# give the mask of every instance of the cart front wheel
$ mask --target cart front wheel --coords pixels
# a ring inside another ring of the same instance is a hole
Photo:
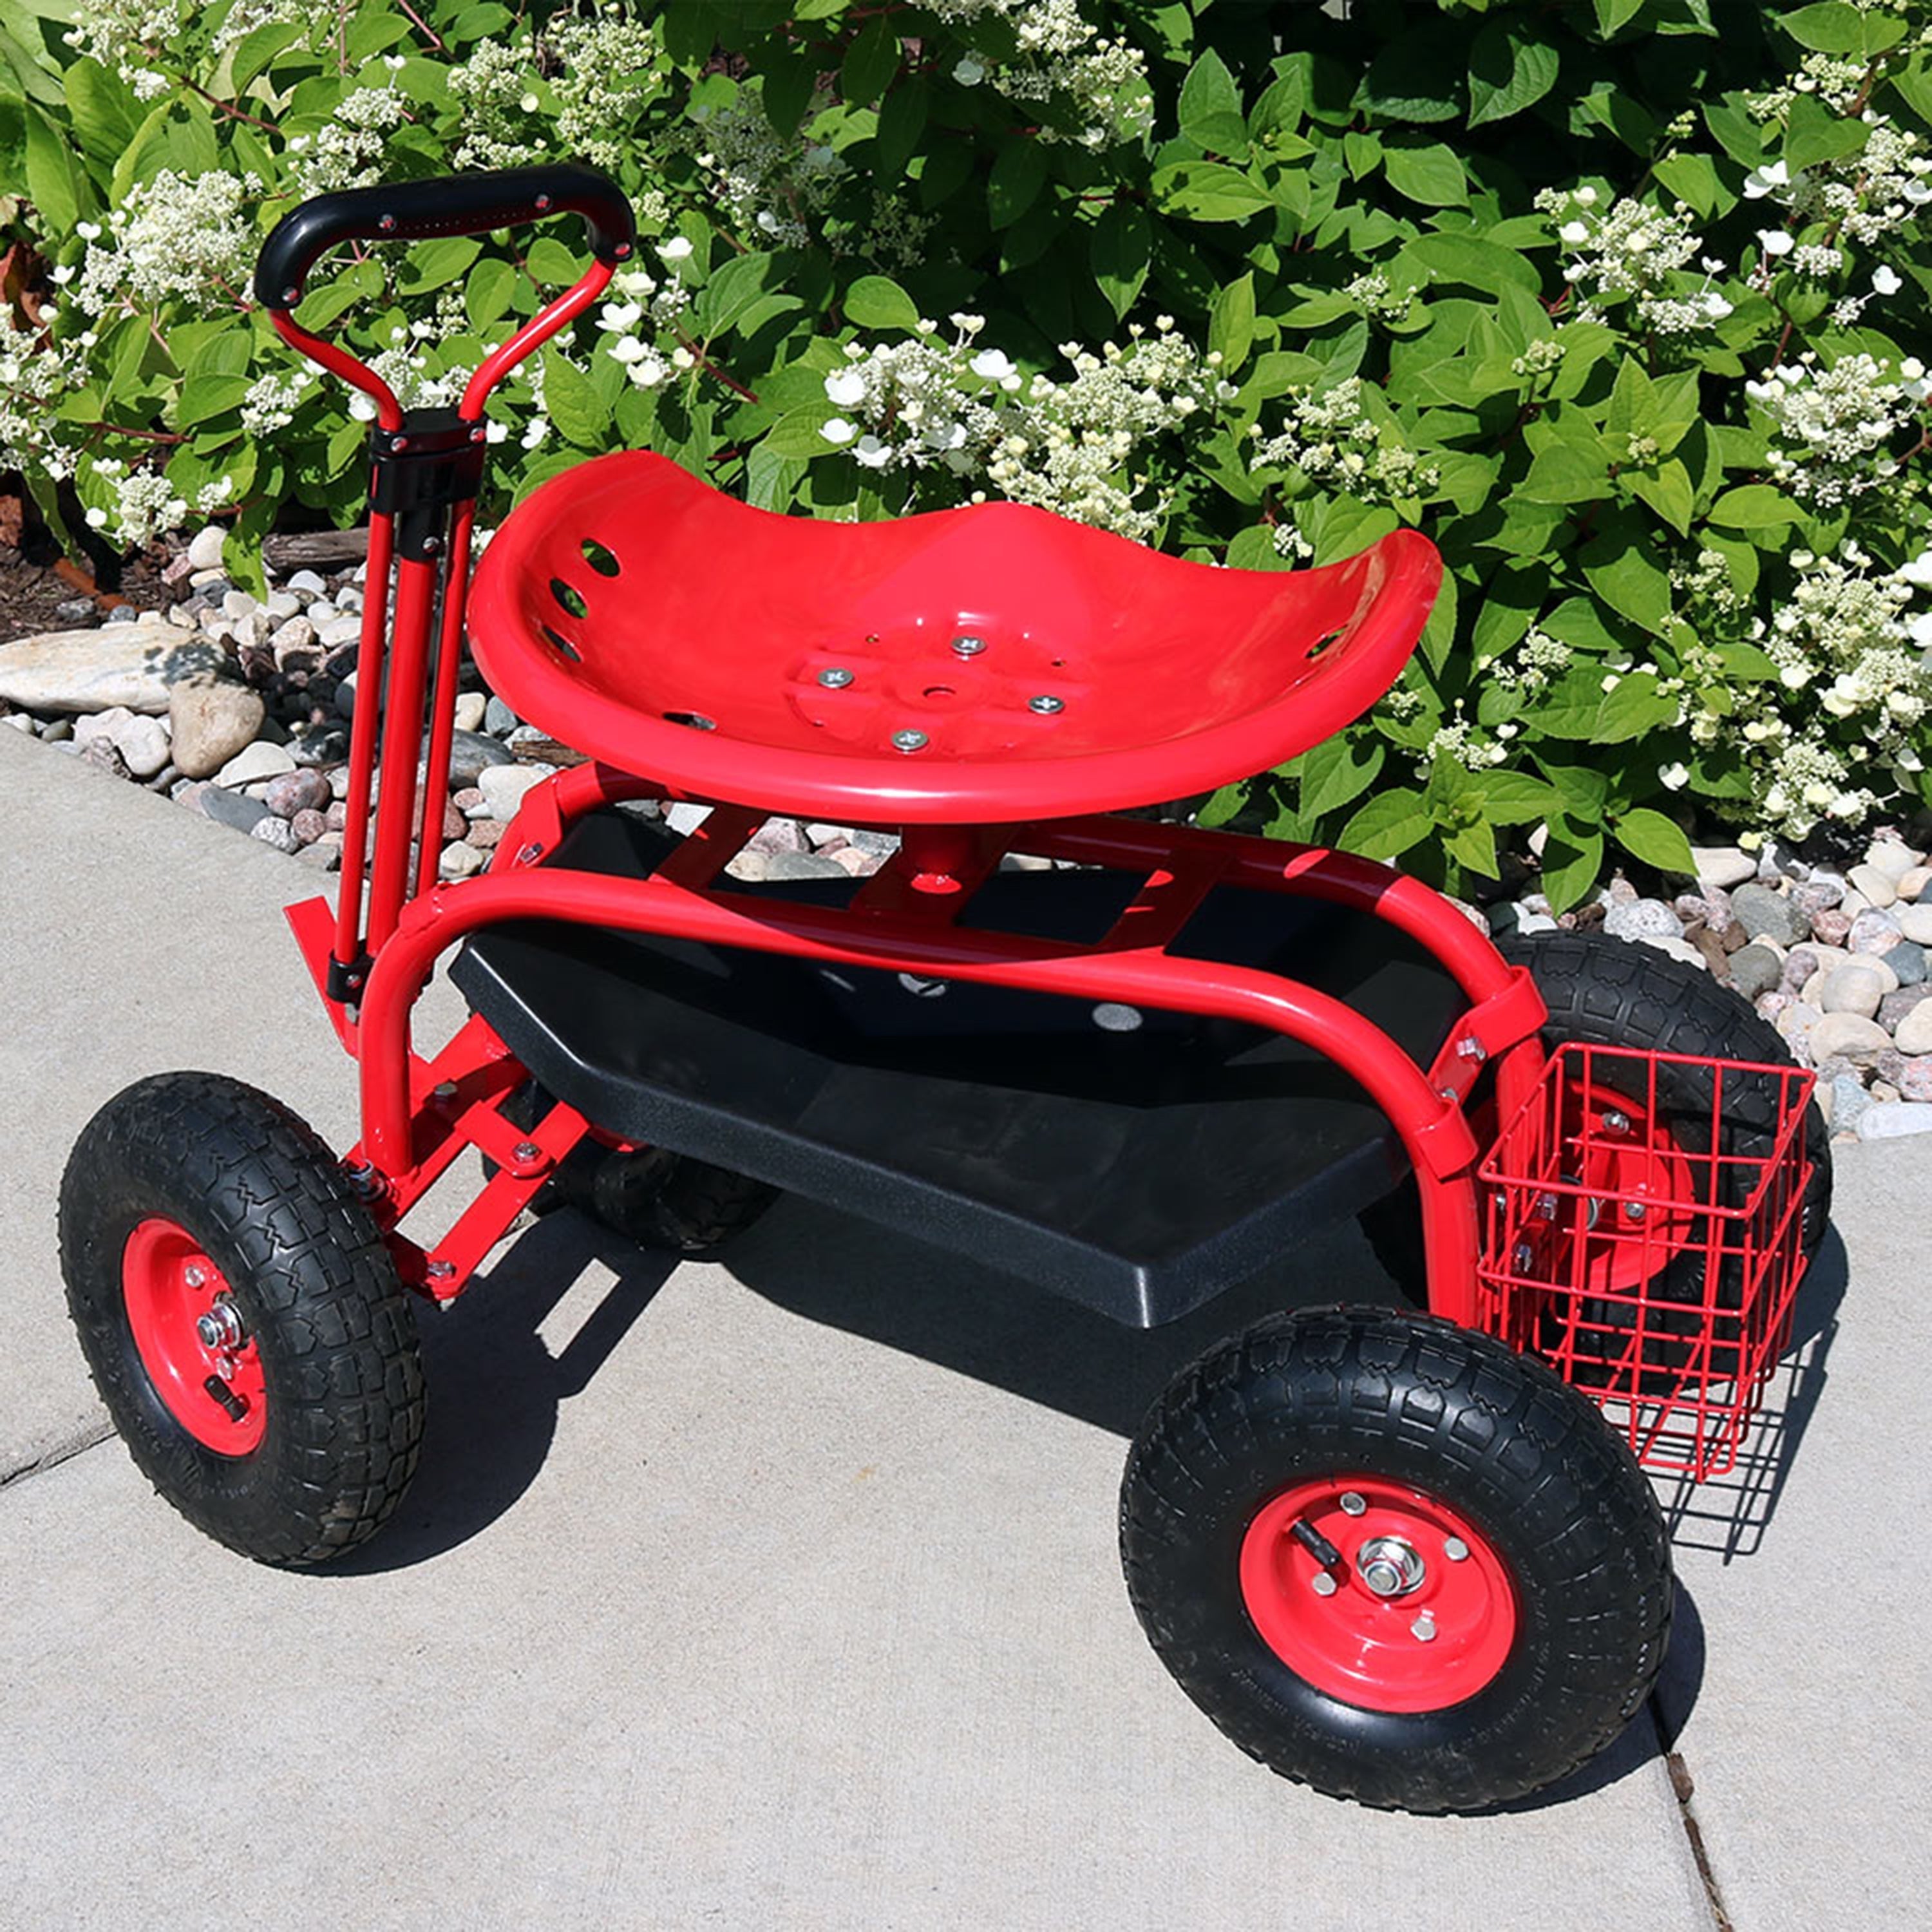
[[[377,1530],[399,1503],[418,1456],[425,1403],[412,1315],[380,1232],[323,1142],[286,1108],[250,1088],[211,1075],[176,1072],[140,1082],[107,1103],[86,1128],[67,1166],[60,1201],[61,1250],[70,1309],[96,1386],[135,1460],[163,1497],[207,1534],[256,1560],[286,1567],[311,1567],[352,1548]]]
[[[1561,1778],[1610,1742],[1644,1702],[1664,1654],[1672,1597],[1667,1540],[1658,1504],[1636,1466],[1589,1402],[1543,1366],[1492,1340],[1424,1316],[1349,1308],[1276,1318],[1220,1346],[1178,1378],[1154,1409],[1130,1454],[1122,1498],[1122,1555],[1132,1602],[1154,1648],[1184,1690],[1237,1744],[1281,1774],[1372,1805],[1425,1812],[1473,1810],[1522,1796]]]

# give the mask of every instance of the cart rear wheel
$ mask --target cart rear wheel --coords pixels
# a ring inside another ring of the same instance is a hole
[[[1130,1453],[1122,1496],[1122,1551],[1131,1598],[1154,1648],[1185,1690],[1236,1744],[1282,1775],[1376,1806],[1427,1812],[1472,1810],[1522,1796],[1561,1778],[1611,1742],[1647,1696],[1665,1651],[1672,1600],[1668,1546],[1660,1510],[1636,1464],[1588,1401],[1540,1364],[1485,1336],[1421,1316],[1347,1308],[1276,1317],[1220,1346],[1178,1379],[1154,1409]]]
[[[59,1212],[62,1258],[70,1311],[96,1386],[136,1461],[166,1499],[207,1534],[257,1561],[308,1568],[339,1555],[374,1534],[399,1503],[418,1460],[425,1406],[412,1313],[378,1229],[323,1142],[289,1111],[254,1089],[210,1074],[172,1073],[140,1082],[106,1104],[82,1132],[63,1177]]]
[[[1600,934],[1554,933],[1504,941],[1498,949],[1510,964],[1528,966],[1550,1011],[1541,1036],[1546,1050],[1574,1042],[1781,1066],[1796,1065],[1787,1043],[1738,995],[1700,970],[1647,946]],[[1606,1060],[1597,1064],[1598,1078],[1625,1084],[1614,1103],[1631,1120],[1630,1145],[1650,1145],[1666,1167],[1675,1152],[1709,1152],[1712,1103],[1711,1076],[1694,1066],[1661,1062],[1655,1070],[1658,1118],[1648,1118],[1642,1071]],[[1376,1256],[1404,1293],[1418,1306],[1427,1305],[1426,1266],[1413,1179],[1359,1217]],[[1756,1158],[1772,1150],[1780,1099],[1774,1080],[1739,1078],[1724,1082],[1722,1154]],[[1827,1231],[1832,1184],[1829,1132],[1815,1107],[1805,1114],[1805,1147],[1813,1172],[1802,1210],[1801,1253],[1808,1267]],[[1652,1192],[1673,1186],[1671,1173],[1580,1174],[1580,1180],[1614,1190],[1642,1182]],[[1694,1255],[1677,1264],[1688,1298],[1701,1299],[1704,1282]],[[1492,1102],[1478,1107],[1477,1138],[1487,1145],[1498,1131]],[[1675,1178],[1676,1198],[1689,1198],[1681,1174]],[[1630,1249],[1623,1258],[1640,1262],[1641,1250]],[[1666,1279],[1659,1291],[1668,1300],[1672,1284]]]
[[[696,1256],[713,1253],[758,1219],[778,1196],[779,1189],[688,1156],[656,1148],[615,1148],[588,1137],[568,1155],[556,1174],[532,1203],[538,1212],[563,1204],[578,1207],[613,1232],[640,1246]],[[518,1089],[504,1105],[505,1116],[521,1128],[533,1130],[552,1103],[550,1095],[532,1080]]]

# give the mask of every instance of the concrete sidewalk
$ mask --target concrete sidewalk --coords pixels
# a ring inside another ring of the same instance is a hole
[[[71,1452],[100,1426],[61,1304],[52,1204],[68,1143],[99,1100],[142,1072],[198,1064],[248,1078],[287,1099],[340,1143],[352,1131],[352,1087],[278,916],[315,878],[267,849],[0,731],[0,979],[17,1146],[0,1188],[0,1927],[872,1928],[1466,1928],[1703,1932],[1718,1924],[1659,1741],[1661,1721],[1696,1786],[1690,1810],[1736,1932],[1916,1924],[1931,1881],[1922,1832],[1925,1472],[1907,1402],[1925,1337],[1910,1246],[1932,1184],[1932,1145],[1898,1142],[1848,1154],[1835,1243],[1806,1294],[1807,1372],[1784,1400],[1788,1463],[1694,1500],[1678,1538],[1687,1606],[1657,1706],[1569,1789],[1508,1816],[1418,1821],[1331,1802],[1262,1772],[1220,1740],[1168,1679],[1138,1634],[1118,1574],[1113,1518],[1124,1432],[1174,1366],[1268,1305],[1383,1288],[1353,1231],[1307,1246],[1266,1283],[1173,1330],[1132,1335],[960,1262],[788,1200],[733,1250],[733,1267],[664,1268],[560,1214],[523,1234],[453,1312],[424,1318],[433,1406],[424,1469],[398,1521],[349,1567],[304,1577],[258,1569],[201,1538],[151,1496],[116,1442]]]

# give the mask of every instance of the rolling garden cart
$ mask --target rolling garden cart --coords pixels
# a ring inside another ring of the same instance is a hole
[[[1346,562],[1282,574],[1207,568],[1010,503],[846,526],[751,509],[650,452],[592,460],[544,484],[505,520],[476,570],[466,627],[476,664],[518,715],[588,756],[531,790],[482,877],[436,883],[488,394],[508,371],[593,303],[634,246],[629,208],[602,176],[561,165],[326,195],[291,214],[264,246],[256,291],[284,339],[373,399],[370,557],[338,897],[290,914],[327,1012],[360,1071],[362,1136],[340,1159],[279,1103],[225,1078],[180,1072],[140,1081],[102,1108],[71,1156],[59,1211],[69,1299],[94,1377],[134,1455],[170,1502],[214,1538],[268,1564],[319,1564],[376,1532],[416,1465],[424,1412],[411,1298],[450,1301],[533,1197],[561,1193],[635,1238],[689,1252],[716,1247],[787,1189],[977,1256],[1133,1326],[1173,1320],[1336,1219],[1360,1213],[1409,1304],[1283,1313],[1222,1344],[1177,1378],[1131,1447],[1120,1518],[1129,1591],[1154,1647],[1191,1697],[1241,1748],[1284,1774],[1374,1804],[1462,1810],[1535,1790],[1600,1749],[1642,1703],[1665,1648],[1672,1595],[1666,1528],[1640,1465],[1708,1475],[1733,1461],[1825,1221],[1828,1156],[1805,1075],[1741,1001],[1655,951],[1570,933],[1503,951],[1420,882],[1342,853],[1118,814],[1267,770],[1345,728],[1398,676],[1434,601],[1441,566],[1423,536],[1400,530]],[[308,272],[338,242],[476,232],[569,212],[584,220],[593,266],[478,368],[456,408],[404,410],[375,374],[294,320]],[[889,832],[892,856],[868,878],[748,884],[725,868],[775,813]],[[445,956],[472,1016],[435,1052],[412,1042],[412,1008]],[[411,1238],[411,1209],[471,1149],[484,1178],[440,1239]],[[672,836],[662,806],[710,806],[697,830]]]

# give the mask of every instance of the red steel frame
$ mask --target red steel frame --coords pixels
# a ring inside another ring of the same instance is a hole
[[[904,826],[898,852],[839,910],[755,898],[720,888],[720,875],[766,816],[764,810],[723,802],[651,878],[628,881],[542,866],[574,820],[621,799],[678,796],[670,788],[596,763],[564,771],[530,791],[482,878],[436,884],[472,530],[469,505],[454,512],[442,561],[397,563],[393,628],[386,621],[394,520],[373,514],[340,884],[334,912],[320,898],[291,909],[290,920],[341,1040],[360,1064],[362,1137],[346,1163],[388,1233],[406,1280],[440,1301],[452,1298],[591,1123],[562,1103],[527,1133],[500,1112],[524,1072],[488,1025],[476,1016],[430,1060],[411,1048],[411,1012],[439,956],[471,932],[502,920],[540,918],[1244,1021],[1318,1049],[1354,1077],[1388,1115],[1418,1181],[1432,1309],[1465,1325],[1479,1319],[1477,1144],[1464,1104],[1491,1060],[1504,1118],[1526,1104],[1541,1074],[1544,1004],[1525,968],[1511,968],[1459,910],[1427,887],[1383,866],[1324,848],[1101,815],[1016,825]],[[1427,1069],[1335,998],[1280,974],[1176,956],[1168,950],[1209,892],[1220,884],[1300,895],[1372,915],[1423,945],[1456,980],[1471,1004]],[[1084,946],[960,927],[957,915],[1009,850],[1140,873],[1144,882],[1107,935]],[[487,359],[465,389],[460,415],[478,425],[488,392],[524,356],[598,298],[611,272],[599,265]],[[424,1250],[397,1226],[467,1147],[488,1155],[498,1168],[442,1240]],[[385,430],[404,421],[394,394],[362,364],[272,310],[283,338],[372,397]],[[416,779],[427,707],[430,736],[419,813]],[[380,787],[371,838],[369,804],[380,760]]]

